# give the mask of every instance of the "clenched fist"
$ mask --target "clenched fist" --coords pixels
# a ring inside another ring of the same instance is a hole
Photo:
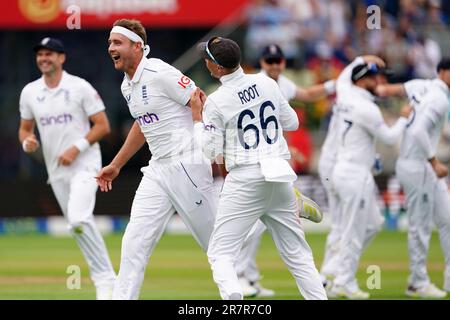
[[[40,146],[39,142],[34,134],[31,134],[31,135],[24,139],[23,143],[22,144],[23,150],[28,153],[32,153],[36,151],[39,147]]]

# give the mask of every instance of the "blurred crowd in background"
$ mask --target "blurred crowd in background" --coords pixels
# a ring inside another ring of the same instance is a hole
[[[359,54],[375,54],[383,58],[394,74],[390,82],[402,82],[415,78],[434,78],[436,65],[443,56],[450,56],[450,1],[437,0],[250,0],[248,6],[240,14],[237,27],[223,35],[237,40],[243,51],[243,66],[249,72],[257,72],[259,68],[258,60],[262,49],[269,44],[279,44],[287,58],[287,69],[285,74],[300,86],[306,86],[337,78],[341,70]],[[2,181],[40,179],[44,180],[46,175],[42,160],[38,154],[33,157],[24,154],[17,139],[17,130],[19,122],[18,102],[21,89],[29,82],[39,77],[31,47],[47,35],[62,39],[65,43],[68,55],[66,70],[87,80],[97,89],[106,106],[113,130],[109,137],[101,142],[103,162],[108,164],[122,144],[132,123],[127,106],[119,90],[123,75],[115,71],[106,51],[109,28],[91,30],[0,30],[0,120],[0,177]],[[298,174],[316,174],[316,164],[327,128],[334,97],[313,103],[292,102],[300,118],[301,128],[289,136],[289,143],[300,154],[292,163]],[[152,57],[161,58],[170,64],[196,44],[206,34],[211,31],[211,27],[165,27],[151,28],[147,30]],[[219,84],[210,78],[201,60],[192,67],[183,71],[208,92]],[[383,177],[385,184],[393,173],[396,154],[396,149],[382,148],[380,152],[385,164]],[[134,173],[148,162],[151,155],[144,147],[124,169]],[[388,99],[380,102],[388,122],[395,120],[398,108],[405,101]],[[450,163],[450,128],[446,127],[439,156],[445,162]],[[379,28],[369,28],[366,21],[376,13],[366,9],[375,4],[380,10]]]
[[[260,51],[267,45],[277,43],[285,53],[291,78],[295,78],[298,84],[308,85],[336,78],[342,69],[358,55],[367,54],[374,54],[382,57],[394,74],[388,81],[393,82],[403,82],[416,78],[434,78],[436,74],[436,66],[443,56],[450,56],[450,1],[432,0],[402,0],[398,1],[376,0],[353,1],[335,0],[255,0],[246,13],[246,31],[244,43],[246,63],[251,67],[258,68]],[[301,123],[309,129],[301,128],[292,141],[305,155],[306,163],[295,165],[299,173],[315,172],[314,162],[321,140],[328,124],[327,118],[333,99],[326,101],[320,101],[308,106],[297,105],[303,109],[299,114],[303,118]],[[450,162],[450,131],[448,127],[442,144],[441,155],[446,162]],[[391,149],[381,150],[385,157],[387,173],[392,173],[396,154]],[[384,112],[386,117],[395,117],[395,110],[402,101],[391,101],[379,101],[386,108]],[[378,20],[374,15],[378,12],[367,8],[375,4],[381,14]],[[372,16],[374,20],[367,21]]]

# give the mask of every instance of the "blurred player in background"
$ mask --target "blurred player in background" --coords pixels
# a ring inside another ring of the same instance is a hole
[[[199,89],[194,92],[191,99],[192,117],[195,123],[196,138],[202,143],[205,154],[211,159],[224,156],[228,174],[225,180],[219,203],[218,211],[208,250],[208,257],[213,273],[213,278],[218,286],[222,299],[243,299],[243,292],[234,265],[244,240],[256,222],[260,219],[268,227],[282,258],[295,278],[300,291],[306,299],[326,299],[326,295],[321,283],[319,274],[314,264],[311,250],[305,239],[298,215],[298,206],[292,183],[297,177],[287,161],[291,157],[282,130],[295,130],[298,126],[298,120],[295,112],[284,97],[275,81],[263,75],[246,75],[240,66],[240,48],[233,40],[214,36],[208,42],[199,44],[199,49],[208,69],[213,77],[220,79],[222,86],[205,100],[205,96]]]
[[[271,78],[276,81],[283,95],[288,101],[295,100],[303,102],[312,102],[331,95],[335,93],[335,80],[330,80],[324,83],[307,88],[298,87],[294,82],[282,74],[286,68],[286,58],[281,48],[276,43],[265,47],[262,52],[260,59],[261,73]],[[266,228],[258,228],[254,231],[258,234],[257,241],[252,242],[248,251],[242,251],[237,260],[243,262],[238,265],[236,270],[244,292],[244,297],[252,296],[253,288],[257,290],[257,297],[271,297],[275,295],[274,291],[263,287],[260,283],[261,275],[256,263],[256,257],[261,238]],[[293,158],[302,158],[301,151],[289,145],[289,149]],[[297,194],[305,200],[311,203],[311,200],[302,195],[296,190]]]
[[[121,87],[122,93],[126,100],[131,114],[136,119],[123,146],[110,164],[102,169],[98,175],[98,183],[102,191],[109,191],[112,187],[112,182],[119,174],[121,169],[136,152],[147,142],[152,155],[149,165],[141,169],[143,176],[133,201],[130,217],[122,242],[122,253],[119,273],[114,289],[113,299],[138,299],[149,257],[164,231],[167,223],[176,211],[202,248],[206,251],[214,224],[217,207],[217,194],[213,186],[211,162],[203,155],[193,136],[193,123],[190,108],[190,94],[196,87],[194,82],[173,67],[159,59],[146,58],[149,53],[146,32],[140,21],[125,19],[116,21],[110,33],[108,50],[116,69],[125,73]]]
[[[430,298],[446,298],[446,291],[450,293],[450,199],[445,178],[448,174],[448,168],[436,158],[437,148],[442,130],[445,124],[449,107],[450,83],[450,59],[442,59],[437,67],[438,77],[433,80],[412,80],[402,84],[385,85],[377,87],[377,91],[380,96],[406,96],[414,108],[413,114],[410,118],[401,146],[400,153],[396,166],[396,174],[406,194],[408,221],[408,244],[410,260],[410,273],[406,294],[411,297]],[[445,259],[446,268],[444,274],[444,291],[437,288],[429,279],[426,264],[433,220],[437,227]]]
[[[327,81],[322,84],[318,84],[307,88],[299,87],[291,80],[282,74],[286,68],[286,60],[282,50],[276,43],[265,47],[262,52],[260,60],[261,72],[276,81],[283,95],[288,101],[295,100],[303,102],[313,102],[326,97],[335,93],[335,81],[331,80]]]
[[[331,217],[331,227],[326,240],[324,259],[322,263],[320,272],[324,285],[328,289],[334,278],[339,256],[339,242],[341,235],[341,215],[338,195],[332,183],[332,174],[337,158],[337,154],[339,143],[339,125],[341,122],[339,119],[339,101],[340,95],[338,95],[332,110],[333,113],[330,120],[326,137],[322,146],[318,166],[318,170],[319,176],[327,194],[328,204],[328,213]],[[384,63],[378,56],[366,55],[358,57],[343,70],[336,81],[336,86],[338,93],[342,93],[349,89],[353,84],[351,78],[351,73],[354,67],[367,63],[374,63],[381,68],[384,68]]]
[[[332,182],[339,198],[341,214],[341,235],[339,243],[339,253],[336,275],[331,288],[327,293],[329,297],[345,297],[351,299],[368,299],[370,295],[359,288],[356,277],[360,256],[371,240],[381,228],[384,220],[378,207],[375,195],[376,186],[371,170],[375,160],[375,140],[378,139],[385,144],[392,145],[397,142],[405,130],[407,123],[407,118],[411,112],[411,107],[405,106],[401,111],[401,116],[394,126],[390,128],[386,125],[378,106],[374,102],[374,94],[379,79],[375,76],[382,70],[374,63],[356,65],[347,76],[351,76],[352,86],[345,88],[341,92],[338,87],[339,107],[339,147],[337,153],[337,162],[333,170]]]
[[[96,288],[97,299],[110,299],[115,278],[115,274],[103,240],[94,221],[93,211],[95,205],[97,186],[94,178],[101,166],[101,155],[98,141],[110,132],[109,122],[104,111],[104,104],[95,89],[85,80],[67,73],[63,68],[66,56],[63,44],[59,39],[45,38],[34,48],[38,68],[42,73],[42,77],[28,84],[23,88],[20,98],[20,118],[19,139],[25,152],[30,153],[37,151],[40,144],[34,133],[36,125],[40,135],[49,182],[63,213],[69,224],[70,230],[77,242],[89,266],[91,276]]]

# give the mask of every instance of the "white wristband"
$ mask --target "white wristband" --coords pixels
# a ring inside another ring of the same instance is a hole
[[[88,140],[84,138],[77,140],[74,144],[75,148],[76,146],[78,150],[79,148],[80,153],[81,153],[87,150],[90,146],[90,144]]]
[[[336,91],[336,81],[334,80],[329,80],[323,83],[323,85],[325,90],[328,95],[331,95],[335,93]]]

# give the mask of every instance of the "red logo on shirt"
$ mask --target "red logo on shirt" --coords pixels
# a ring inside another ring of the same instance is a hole
[[[182,76],[180,80],[179,79],[178,83],[181,87],[185,89],[191,82],[191,79],[190,78],[186,76]]]

